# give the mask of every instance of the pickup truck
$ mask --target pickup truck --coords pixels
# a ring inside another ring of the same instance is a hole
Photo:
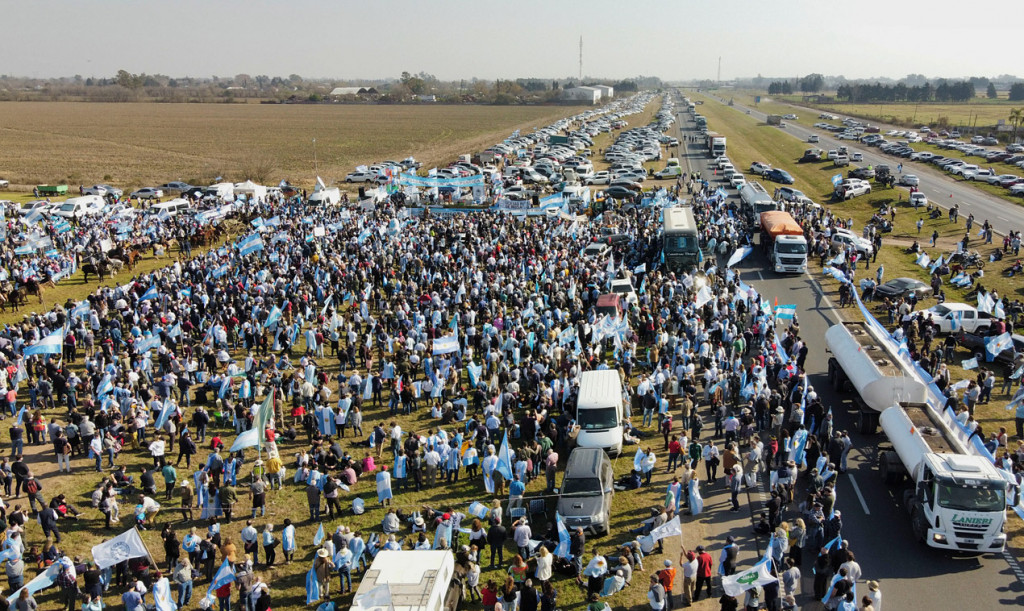
[[[989,336],[974,334],[961,329],[955,336],[958,345],[972,352],[975,356],[979,356],[979,363],[985,360],[985,343],[989,338]],[[1012,365],[1017,355],[1024,353],[1024,336],[1015,333],[1011,337],[1013,346],[1002,351],[994,360],[1007,366]]]
[[[10,185],[9,181],[4,179],[0,179],[0,189],[8,189]]]
[[[837,185],[834,192],[836,197],[841,200],[847,200],[854,197],[871,193],[871,185],[865,180],[854,178],[849,178]]]
[[[920,312],[927,316],[931,316],[933,324],[937,325],[939,333],[949,333],[961,330],[971,333],[977,333],[982,330],[987,330],[992,322],[992,314],[978,311],[976,307],[963,303],[948,303],[937,304]]]

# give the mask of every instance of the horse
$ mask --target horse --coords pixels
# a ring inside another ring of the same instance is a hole
[[[24,287],[19,287],[10,290],[7,295],[6,299],[6,303],[10,304],[12,312],[17,310],[17,308],[26,303],[26,295]]]
[[[83,283],[88,283],[90,275],[98,276],[99,280],[103,281],[106,275],[112,275],[110,266],[105,262],[89,262],[83,264],[81,268],[84,275]]]
[[[43,298],[44,284],[35,278],[31,278],[26,280],[23,286],[26,295],[35,295],[39,298],[39,303],[43,304]],[[53,284],[51,280],[48,277],[45,283]]]

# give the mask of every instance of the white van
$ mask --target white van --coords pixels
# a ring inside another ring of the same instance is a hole
[[[68,219],[79,219],[90,216],[101,214],[106,204],[102,196],[94,195],[87,195],[79,197],[70,198],[60,205],[53,214]]]
[[[461,581],[453,581],[454,567],[454,555],[448,550],[402,550],[398,551],[380,551],[364,574],[353,600],[351,610],[358,611],[457,611],[462,595]]]
[[[578,433],[576,439],[576,446],[586,448],[600,448],[617,457],[622,452],[623,438],[622,423],[624,416],[621,379],[616,369],[589,371],[582,373],[577,404],[577,419]]]
[[[190,209],[190,203],[186,200],[181,198],[177,198],[168,201],[154,204],[147,210],[147,214],[156,216],[160,216],[165,210],[171,218]]]

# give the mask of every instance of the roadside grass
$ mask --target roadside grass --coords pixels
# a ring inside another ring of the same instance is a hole
[[[841,219],[853,218],[855,231],[860,231],[883,204],[895,205],[897,211],[892,232],[883,236],[883,246],[876,261],[867,269],[859,267],[856,278],[874,278],[879,263],[885,267],[883,281],[899,277],[917,278],[927,283],[930,279],[929,271],[915,264],[916,255],[904,252],[916,238],[933,260],[956,251],[955,243],[964,237],[965,226],[963,217],[958,223],[951,223],[945,213],[940,219],[928,219],[923,209],[916,211],[910,207],[903,188],[888,189],[873,183],[873,193],[840,203],[826,204]],[[829,201],[823,196],[831,193],[831,164],[795,164],[794,151],[803,151],[803,144],[756,121],[742,112],[709,100],[702,107],[712,129],[728,137],[728,155],[737,168],[748,168],[751,161],[764,161],[787,170],[797,179],[794,185],[816,201]],[[1011,264],[1008,257],[1000,263],[987,263],[981,284],[1008,299],[1024,299],[1024,284],[1002,273]],[[1012,413],[1004,408],[1011,396],[994,393],[992,403],[977,406],[975,416],[987,432],[995,432],[1003,426],[1012,433],[1014,429]],[[1007,527],[1012,547],[1024,553],[1024,523],[1011,512]],[[979,251],[985,259],[1003,244],[1000,236],[995,236],[992,245],[983,245],[976,235],[982,219],[978,219],[972,231],[969,249]],[[834,303],[838,304],[838,281],[820,274],[820,259],[812,257],[811,262],[820,283]],[[973,377],[973,373],[964,371],[958,364],[974,355],[959,348],[951,370],[954,380]],[[964,297],[971,289],[961,289],[944,284],[947,302],[977,303]],[[872,307],[874,315],[885,325],[889,317],[877,301]],[[860,318],[860,313],[853,307],[839,311],[845,318]],[[1004,371],[1002,367],[994,363],[985,366],[994,371],[1000,384]],[[934,297],[919,302],[918,309],[936,304]],[[936,247],[928,245],[933,231],[940,233]],[[919,234],[916,225],[919,217],[925,221]],[[771,183],[765,187],[771,191]]]

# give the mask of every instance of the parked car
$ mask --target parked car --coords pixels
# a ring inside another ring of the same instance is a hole
[[[187,183],[179,181],[174,181],[163,184],[159,187],[166,192],[182,193],[190,189],[192,186]]]
[[[970,170],[963,173],[964,178],[969,181],[984,180],[997,176],[993,170],[989,169],[979,169],[977,170]]]
[[[853,152],[850,156],[851,161],[858,162],[859,162],[863,161],[863,157],[862,153],[858,152]]]
[[[784,184],[792,184],[796,181],[789,173],[784,170],[778,168],[774,168],[764,173],[764,179]]]
[[[791,187],[782,187],[778,189],[778,198],[787,201],[796,202],[807,196],[801,191]]]
[[[920,185],[920,180],[916,175],[910,174],[903,174],[899,179],[898,184],[905,186],[912,187],[910,186],[916,187]]]
[[[978,310],[973,306],[963,303],[946,303],[935,305],[922,311],[926,317],[930,317],[933,323],[937,325],[939,333],[949,333],[955,330],[964,330],[968,332],[975,333],[982,329],[986,329],[991,325],[992,315]]]
[[[142,188],[135,191],[131,192],[130,197],[132,199],[141,199],[146,200],[163,198],[163,191],[157,188],[145,187],[147,188]]]
[[[910,205],[915,208],[924,207],[926,208],[928,204],[928,200],[924,193],[918,191],[911,194],[909,200]]]
[[[610,172],[603,170],[601,171],[595,172],[592,176],[585,180],[585,184],[590,185],[601,185],[608,184],[611,179]]]
[[[347,174],[344,180],[346,183],[363,182],[373,182],[377,180],[379,175],[377,173],[369,171],[355,171]]]
[[[611,461],[602,449],[577,447],[573,450],[568,460],[557,503],[558,513],[562,516],[567,526],[572,529],[583,528],[597,534],[605,534],[609,532],[611,514],[614,495],[614,476]]]
[[[851,231],[843,229],[836,229],[833,234],[831,239],[832,249],[836,251],[845,250],[852,245],[859,254],[866,257],[871,255],[873,251],[873,246],[870,241],[859,236]]]
[[[986,353],[985,344],[990,337],[969,332],[961,328],[955,335],[958,345],[972,352],[978,358],[979,362],[986,360]],[[1011,334],[1012,345],[996,355],[995,360],[1005,366],[1012,366],[1017,355],[1024,352],[1024,335],[1016,334]]]
[[[917,300],[921,300],[932,294],[932,288],[926,283],[920,280],[912,278],[901,277],[890,280],[876,287],[876,294],[880,297],[887,297],[894,300],[903,297],[910,297],[911,294],[916,295]]]
[[[97,195],[102,197],[111,196],[109,197],[120,198],[123,194],[123,190],[106,184],[100,184],[84,188],[82,193],[85,195]]]
[[[604,192],[607,197],[618,199],[624,199],[633,198],[636,194],[636,192],[624,186],[618,185],[611,185]]]
[[[762,162],[758,162],[754,161],[756,162],[751,163],[750,172],[758,175],[762,175],[767,171],[771,170],[771,165]]]
[[[59,208],[53,212],[54,215],[69,219],[80,219],[89,216],[93,216],[101,214],[106,205],[102,196],[98,195],[87,195],[79,197],[70,198],[60,204]]]
[[[821,140],[817,134],[813,134],[808,137],[807,142],[810,143],[817,143]]]
[[[850,171],[848,175],[852,178],[859,178],[865,180],[869,180],[875,177],[875,170],[870,167],[859,167]]]

